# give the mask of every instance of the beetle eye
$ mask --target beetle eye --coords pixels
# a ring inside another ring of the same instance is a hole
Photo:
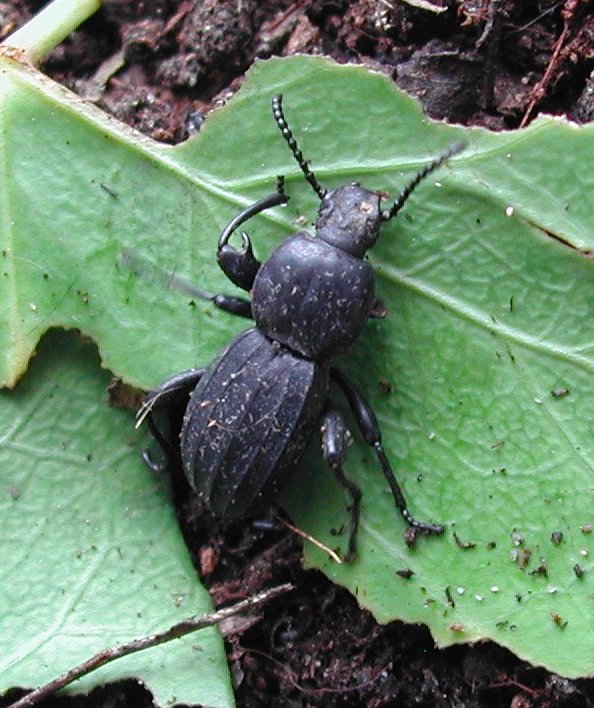
[[[352,186],[356,187],[360,187],[361,186],[359,182],[355,181],[356,182],[352,182],[351,185]]]

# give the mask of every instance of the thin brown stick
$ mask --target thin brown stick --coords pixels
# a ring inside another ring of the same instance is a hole
[[[343,564],[344,562],[339,555],[325,544],[306,532],[293,525],[279,516],[276,516],[277,520],[293,533],[308,541],[326,553],[338,564]]]
[[[581,0],[566,0],[562,11],[563,25],[562,31],[554,45],[553,52],[544,74],[540,81],[535,85],[532,91],[530,100],[520,124],[520,128],[525,127],[531,117],[536,106],[544,97],[555,71],[557,71],[560,60],[561,53],[565,46],[569,35],[575,12]]]
[[[198,618],[188,618],[172,626],[166,631],[130,641],[119,646],[102,650],[87,660],[44,685],[32,691],[6,708],[30,708],[49,696],[76,680],[119,658],[174,640],[196,631],[219,623],[235,615],[255,608],[292,589],[294,585],[284,584],[259,593],[252,597]]]

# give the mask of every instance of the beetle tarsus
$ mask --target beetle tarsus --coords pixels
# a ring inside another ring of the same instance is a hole
[[[162,474],[168,471],[169,465],[165,462],[158,462],[154,460],[149,450],[144,448],[141,453],[141,458],[143,462],[150,470],[156,474]]]

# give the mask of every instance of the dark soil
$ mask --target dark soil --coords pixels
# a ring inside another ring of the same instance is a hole
[[[300,52],[330,55],[339,62],[362,62],[391,76],[399,87],[418,97],[431,117],[500,130],[526,125],[538,111],[567,115],[582,123],[594,117],[594,3],[577,0],[429,0],[441,13],[419,9],[398,0],[263,0],[146,0],[107,0],[102,10],[51,55],[44,68],[51,76],[95,100],[106,110],[157,140],[176,143],[195,133],[220,95],[237,89],[254,58]],[[300,541],[271,516],[271,524],[221,524],[197,510],[184,482],[175,483],[180,520],[197,566],[217,606],[239,599],[276,584],[290,580],[297,589],[269,605],[259,617],[238,623],[226,640],[239,706],[340,706],[573,707],[594,706],[594,680],[569,681],[529,665],[492,643],[437,650],[426,628],[395,623],[380,627],[347,593],[316,572],[302,570]],[[151,695],[133,681],[96,689],[89,697],[53,699],[44,706],[142,707],[152,705]],[[16,2],[0,2],[4,36],[45,2]]]

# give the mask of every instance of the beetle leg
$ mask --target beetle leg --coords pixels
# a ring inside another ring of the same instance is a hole
[[[147,393],[142,404],[137,413],[136,418],[136,428],[139,428],[145,419],[153,410],[165,408],[185,397],[187,398],[203,376],[207,369],[204,367],[200,368],[193,368],[172,376],[164,381],[154,389]]]
[[[142,459],[149,468],[156,472],[162,472],[167,469],[172,469],[179,458],[179,451],[175,433],[167,435],[162,431],[155,419],[154,412],[158,410],[167,410],[170,414],[170,420],[175,420],[174,410],[179,409],[178,416],[181,422],[181,416],[187,405],[187,400],[205,372],[207,368],[197,368],[182,372],[167,379],[147,394],[136,416],[136,429],[140,426],[145,420],[153,437],[163,453],[165,458],[165,465],[154,461],[147,450],[143,450]],[[178,425],[169,423],[173,431]]]
[[[148,427],[153,438],[163,453],[165,461],[156,461],[148,449],[141,450],[141,458],[145,465],[155,474],[161,474],[170,469],[174,469],[173,460],[177,458],[177,454],[173,443],[161,430],[157,425],[152,414],[147,415],[146,420]]]
[[[144,278],[152,281],[164,288],[175,290],[191,297],[212,302],[217,308],[235,315],[251,318],[251,302],[245,298],[223,294],[213,294],[201,288],[196,286],[174,273],[169,274],[159,268],[153,266],[135,253],[128,251],[124,251],[121,256],[121,264],[136,275],[140,275]]]
[[[184,292],[194,297],[210,301],[216,307],[221,310],[231,314],[247,318],[252,320],[251,301],[246,298],[230,295],[224,293],[212,294],[199,288],[186,285],[183,289]]]
[[[385,478],[389,485],[395,504],[410,528],[406,535],[406,543],[413,547],[418,534],[442,534],[445,527],[441,524],[433,524],[419,521],[413,517],[408,509],[403,493],[395,477],[382,443],[381,432],[377,418],[369,403],[347,377],[336,368],[331,368],[330,373],[332,378],[342,390],[352,411],[358,426],[366,442],[373,447]]]
[[[240,250],[226,243],[219,247],[217,254],[217,261],[220,267],[228,278],[237,286],[247,291],[251,290],[256,274],[262,264],[254,257],[251,241],[247,233],[242,232],[242,249]]]
[[[237,297],[221,293],[211,297],[211,301],[217,308],[234,315],[252,319],[251,301],[245,298]]]
[[[338,412],[331,410],[324,415],[321,431],[322,435],[322,453],[325,461],[333,471],[339,483],[344,487],[351,498],[351,505],[349,509],[351,516],[349,528],[348,550],[344,560],[349,563],[354,557],[356,553],[357,536],[360,514],[361,491],[357,484],[344,475],[343,466],[346,456],[346,450],[351,441],[351,436],[341,416]]]
[[[247,291],[251,290],[256,274],[262,264],[255,258],[249,236],[242,231],[242,246],[241,250],[235,248],[228,243],[231,236],[242,224],[252,217],[272,207],[286,204],[289,198],[284,194],[284,177],[278,175],[275,193],[264,198],[243,210],[229,222],[219,237],[217,260],[225,275],[237,286]]]

